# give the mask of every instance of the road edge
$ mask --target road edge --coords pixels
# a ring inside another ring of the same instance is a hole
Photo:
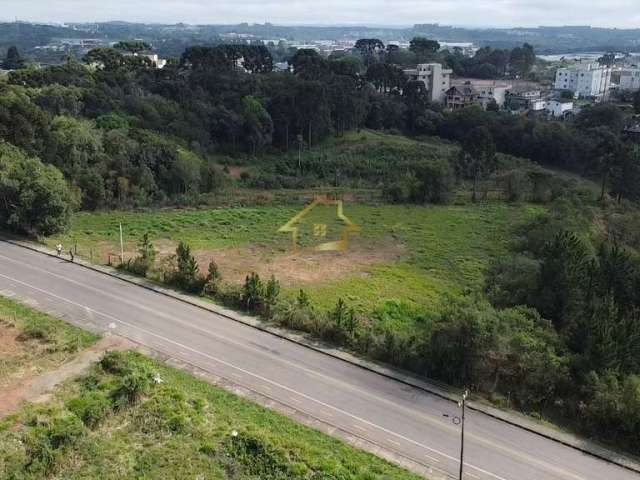
[[[457,403],[459,398],[454,389],[448,389],[428,382],[407,373],[366,360],[349,353],[312,340],[303,335],[266,324],[258,319],[220,306],[214,303],[164,287],[145,278],[135,276],[108,266],[97,265],[76,257],[74,263],[85,268],[104,274],[141,287],[235,321],[348,363],[434,395],[446,400]],[[591,441],[547,427],[514,412],[507,412],[476,401],[467,402],[468,409],[481,413],[510,425],[538,435],[634,472],[640,474],[640,460],[616,453]],[[56,253],[42,245],[27,241],[0,236],[0,240],[50,257],[59,258]]]

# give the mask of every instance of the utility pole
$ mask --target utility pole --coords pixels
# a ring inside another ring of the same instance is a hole
[[[468,396],[468,390],[465,390],[462,396],[462,400],[459,404],[462,410],[461,421],[461,438],[460,459],[459,476],[459,480],[463,480],[464,453],[464,444],[465,422],[465,416],[466,400]]]
[[[120,221],[119,226],[120,242],[121,264],[124,264],[124,256],[123,237],[123,233],[122,224]]]

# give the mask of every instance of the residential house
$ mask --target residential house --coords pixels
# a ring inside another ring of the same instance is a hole
[[[517,87],[508,90],[506,94],[505,103],[510,110],[515,111],[543,112],[545,109],[547,102],[540,89],[534,89],[526,87]]]
[[[450,81],[453,71],[448,69],[444,69],[440,63],[430,63],[428,64],[420,64],[414,69],[408,69],[403,71],[409,80],[420,81],[424,84],[430,102],[439,103],[444,103],[446,99],[446,93],[450,87],[451,81]]]
[[[594,98],[600,100],[607,98],[609,90],[612,84],[611,79],[612,70],[611,68],[594,63],[583,64],[579,63],[566,68],[557,69],[555,81],[555,89],[571,91],[580,98]]]
[[[496,104],[501,107],[505,104],[506,92],[513,86],[507,83],[490,80],[466,79],[457,79],[452,82],[453,86],[462,87],[471,87],[475,92],[475,100],[474,102],[486,109],[489,104],[495,101]]]
[[[574,101],[567,99],[552,99],[554,100],[549,100],[546,104],[545,110],[550,117],[562,119],[567,117],[569,115],[573,114],[574,108]]]
[[[451,109],[454,110],[467,107],[478,103],[479,94],[475,88],[470,84],[462,84],[464,85],[452,86],[446,93],[446,106]]]

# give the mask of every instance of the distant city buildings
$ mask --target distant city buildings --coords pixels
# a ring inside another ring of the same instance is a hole
[[[640,90],[640,68],[623,68],[620,72],[619,86],[620,90],[625,91],[633,91]]]
[[[555,90],[561,90],[570,91],[580,98],[593,98],[601,100],[606,98],[611,87],[611,77],[612,69],[606,66],[602,66],[596,63],[589,63],[585,64],[579,63],[569,67],[557,69],[555,80]]]
[[[440,63],[431,63],[427,64],[418,64],[415,69],[408,69],[403,71],[409,80],[422,82],[425,86],[429,101],[436,103],[445,103],[446,98],[446,94],[450,87],[451,81],[452,70],[446,69]]]

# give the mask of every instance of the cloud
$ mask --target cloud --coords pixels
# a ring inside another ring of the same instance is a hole
[[[0,17],[16,16],[20,19],[38,21],[94,21],[117,20],[174,23],[181,22],[202,24],[207,23],[269,22],[290,24],[331,23],[410,25],[417,23],[437,23],[459,25],[492,26],[583,25],[617,27],[635,27],[640,25],[640,10],[637,5],[638,0],[517,0],[477,0],[473,2],[458,0],[326,0],[319,2],[295,0],[181,0],[2,0],[3,6]]]

